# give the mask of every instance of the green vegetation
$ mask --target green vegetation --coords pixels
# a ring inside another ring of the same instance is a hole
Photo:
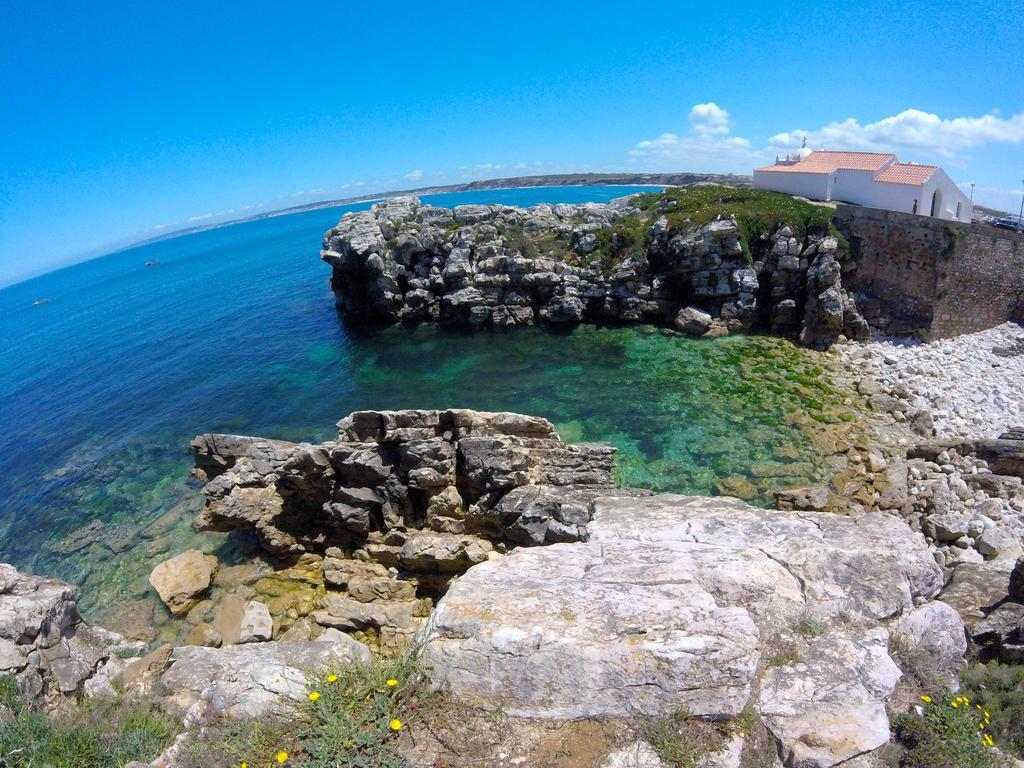
[[[793,641],[788,641],[777,644],[767,658],[767,665],[770,667],[780,667],[792,665],[800,662],[802,658],[797,644]]]
[[[986,664],[975,663],[960,677],[965,694],[990,714],[989,731],[1002,747],[1014,753],[1019,757],[1024,757],[1024,665],[991,662]]]
[[[810,637],[815,637],[823,635],[826,628],[824,623],[820,619],[809,616],[802,616],[797,625],[797,631],[801,634]]]
[[[545,256],[600,270],[606,277],[628,258],[645,263],[650,240],[650,228],[659,216],[665,215],[672,229],[681,230],[704,225],[721,217],[735,216],[740,231],[742,248],[748,260],[752,262],[757,243],[787,224],[798,238],[804,238],[809,234],[836,236],[845,251],[849,244],[832,223],[834,208],[802,201],[781,193],[713,185],[667,189],[662,192],[641,193],[635,200],[641,214],[623,217],[610,226],[596,231],[597,247],[587,255],[571,250],[568,236],[552,234],[536,237],[526,237],[521,227],[512,227],[502,232],[508,247],[528,258]],[[454,223],[447,228],[450,233],[459,229]],[[576,223],[584,223],[581,217]]]
[[[724,746],[728,733],[723,727],[693,717],[685,711],[681,711],[669,717],[646,720],[638,726],[639,736],[650,744],[665,765],[671,768],[697,768],[707,756],[721,750]]]
[[[30,707],[19,695],[13,677],[0,678],[0,765],[4,768],[118,768],[133,760],[148,762],[160,754],[179,730],[176,721],[160,713],[151,705],[124,698],[88,700],[75,710],[52,719]]]
[[[735,216],[741,235],[741,245],[749,261],[753,258],[754,242],[787,224],[801,240],[809,234],[836,236],[845,251],[849,245],[832,223],[834,208],[801,201],[785,194],[754,189],[707,185],[666,190],[662,195],[644,196],[641,202],[653,218],[663,211],[671,227],[675,229],[704,225],[721,217]]]
[[[412,768],[395,748],[401,732],[433,715],[436,702],[434,696],[421,687],[415,658],[406,657],[398,660],[375,660],[369,664],[347,666],[323,673],[310,684],[307,703],[288,718],[214,723],[207,727],[201,739],[191,745],[184,768],[205,768],[212,765],[247,765],[251,768],[281,764],[306,768]]]
[[[969,696],[954,696],[945,690],[934,698],[928,695],[921,695],[922,715],[915,712],[898,714],[892,718],[893,735],[904,750],[897,763],[900,768],[995,768],[998,764],[992,751],[994,740],[988,732],[989,718],[984,707]]]
[[[640,263],[645,263],[650,239],[650,222],[635,216],[627,216],[620,219],[611,227],[602,229],[595,233],[597,241],[595,250],[585,256],[582,263],[586,266],[592,266],[601,270],[607,276],[619,265],[627,259],[633,259]]]
[[[944,224],[944,233],[946,244],[940,255],[940,260],[947,261],[953,258],[960,240],[965,236],[966,230],[962,227],[948,223]]]

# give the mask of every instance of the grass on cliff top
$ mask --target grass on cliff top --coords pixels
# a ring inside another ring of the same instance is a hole
[[[157,757],[180,730],[175,720],[159,712],[151,705],[127,699],[107,699],[99,698],[88,700],[75,710],[52,719],[30,707],[19,695],[14,677],[0,677],[0,766],[8,768],[119,768],[134,760],[147,762]]]
[[[835,236],[846,251],[847,243],[832,222],[834,211],[831,207],[812,204],[782,193],[760,190],[711,185],[667,189],[662,193],[646,193],[641,195],[637,204],[653,221],[663,212],[671,227],[676,230],[704,225],[721,217],[735,216],[740,230],[744,254],[752,260],[752,245],[763,235],[771,234],[783,225],[789,225],[796,237],[803,239],[809,234]]]
[[[527,258],[543,255],[600,270],[607,276],[626,259],[632,258],[641,263],[645,261],[650,240],[650,226],[664,213],[672,230],[679,231],[707,224],[721,217],[735,216],[740,232],[741,245],[748,262],[753,261],[757,241],[787,224],[798,238],[805,239],[808,234],[836,236],[844,251],[848,251],[848,243],[832,222],[834,209],[800,200],[782,193],[714,185],[665,189],[661,192],[642,193],[636,196],[635,203],[641,212],[637,215],[624,216],[610,226],[596,232],[597,247],[589,254],[575,254],[564,236],[547,235],[537,238],[526,237],[520,228],[503,232],[511,249],[520,251]]]

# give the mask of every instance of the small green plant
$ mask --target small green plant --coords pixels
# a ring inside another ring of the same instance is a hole
[[[19,696],[14,678],[9,677],[0,678],[0,762],[3,768],[118,768],[134,760],[147,762],[158,756],[179,730],[176,721],[157,711],[153,705],[124,698],[109,699],[99,698],[86,701],[77,709],[53,719],[32,707]]]
[[[249,768],[265,768],[277,764],[278,756],[287,756],[286,764],[301,765],[303,756],[294,724],[275,717],[266,717],[258,720],[220,720],[204,723],[196,739],[190,742],[180,762],[180,768],[207,768],[211,766],[237,766],[245,765]]]
[[[674,768],[697,768],[707,756],[721,750],[725,743],[725,733],[715,725],[693,717],[684,710],[668,717],[645,720],[638,727],[640,737],[649,743],[665,765]]]
[[[412,710],[405,707],[414,693],[415,657],[407,656],[396,660],[382,660],[366,665],[351,665],[322,676],[311,685],[305,710],[307,725],[302,733],[301,746],[306,756],[305,767],[314,768],[408,768],[409,764],[394,748],[401,729],[409,727]]]
[[[780,667],[792,665],[800,662],[802,658],[796,643],[792,641],[787,641],[776,645],[766,659],[768,667]]]
[[[641,263],[646,262],[646,256],[649,243],[649,223],[636,216],[627,216],[618,220],[613,226],[596,231],[596,248],[583,258],[583,264],[601,269],[606,276],[610,275],[614,268],[631,258]]]
[[[953,258],[959,243],[966,233],[965,229],[946,223],[943,228],[946,244],[939,257],[945,262]]]
[[[974,663],[961,676],[965,694],[989,713],[991,722],[987,729],[1000,744],[1020,757],[1024,757],[1024,665],[990,662],[986,664]]]
[[[989,732],[990,715],[984,707],[968,696],[954,696],[944,689],[936,697],[922,694],[920,712],[900,713],[892,718],[893,734],[905,750],[899,761],[900,768],[996,768],[997,764],[992,749],[994,741]]]
[[[810,637],[818,637],[825,633],[826,627],[823,621],[815,617],[804,615],[797,624],[797,631],[801,634]]]

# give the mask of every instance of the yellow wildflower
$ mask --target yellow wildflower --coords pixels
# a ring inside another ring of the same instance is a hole
[[[993,740],[989,734],[985,734],[983,738],[986,745],[990,747],[994,746],[994,744]]]
[[[395,687],[399,685],[399,681],[397,679],[391,678],[386,681],[386,685],[389,687]]]
[[[921,695],[920,698],[923,702],[927,703],[931,703],[932,702],[932,698],[928,695]]]
[[[248,763],[243,761],[240,766],[240,768],[249,768]]]
[[[957,708],[958,706],[958,702],[954,701],[950,703],[950,706],[953,708]]]
[[[320,697],[320,693],[316,691],[310,693],[308,697],[311,702],[316,702]]]
[[[288,753],[282,750],[276,754],[275,759],[278,764],[282,764],[288,761]]]
[[[326,682],[330,683],[334,683],[338,680],[337,675],[333,674],[331,674],[326,677]]]
[[[395,731],[399,731],[402,727],[402,722],[398,719],[392,719],[389,724],[391,730]]]

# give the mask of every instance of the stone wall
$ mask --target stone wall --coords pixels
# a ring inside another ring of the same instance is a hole
[[[1024,320],[1024,236],[981,224],[959,224],[911,214],[839,204],[834,222],[850,242],[852,272],[844,276],[844,285],[855,294],[858,305],[871,325],[890,334],[916,333],[926,339],[946,338],[989,328],[1009,320]]]

